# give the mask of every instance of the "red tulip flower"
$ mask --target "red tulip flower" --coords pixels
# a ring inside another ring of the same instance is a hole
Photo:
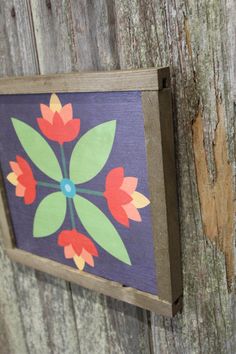
[[[37,182],[34,178],[32,170],[30,166],[26,160],[19,156],[16,156],[16,162],[14,161],[10,161],[10,166],[12,170],[12,172],[8,174],[7,178],[9,182],[15,186],[16,186],[16,196],[25,198],[24,199],[24,203],[27,204],[32,204],[34,201],[36,197],[36,188]]]
[[[106,185],[104,195],[107,200],[109,210],[115,219],[124,226],[129,227],[129,219],[139,222],[142,220],[138,209],[144,207],[151,202],[142,194],[136,191],[138,179],[134,177],[124,177],[124,167],[119,167],[111,170],[108,174],[106,178]]]
[[[62,107],[60,100],[56,94],[52,94],[49,107],[47,105],[41,104],[40,106],[42,117],[37,119],[38,124],[41,131],[48,139],[57,142],[61,145],[66,142],[72,141],[78,136],[80,129],[80,118],[73,119],[73,112],[71,104],[67,104]]]
[[[58,245],[65,248],[64,249],[65,258],[69,259],[73,259],[78,269],[83,270],[85,263],[89,264],[90,266],[94,267],[94,261],[93,256],[98,256],[98,252],[93,242],[89,238],[84,235],[80,233],[75,229],[70,230],[65,230],[60,233],[58,237]]]

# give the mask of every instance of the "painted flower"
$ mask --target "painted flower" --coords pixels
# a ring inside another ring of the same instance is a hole
[[[112,150],[115,139],[116,129],[116,120],[107,121],[91,128],[76,143],[70,156],[66,154],[63,144],[76,139],[80,131],[80,119],[73,117],[72,103],[67,103],[63,107],[57,94],[51,94],[49,105],[40,104],[41,117],[37,119],[39,129],[46,138],[60,144],[60,160],[47,141],[42,138],[41,134],[29,124],[16,118],[11,118],[14,130],[25,152],[39,170],[41,175],[45,175],[48,179],[36,181],[31,168],[27,161],[20,156],[16,156],[16,161],[9,161],[12,172],[8,174],[7,179],[16,187],[15,192],[17,197],[24,197],[24,204],[32,204],[36,197],[36,188],[48,189],[48,193],[44,195],[36,209],[33,221],[33,238],[44,238],[59,232],[57,244],[64,249],[65,258],[73,260],[79,269],[83,270],[86,263],[94,268],[94,257],[98,255],[98,250],[92,240],[107,252],[118,260],[128,265],[132,264],[128,251],[121,237],[108,216],[101,209],[105,198],[111,215],[121,224],[129,228],[130,220],[141,222],[140,208],[147,206],[150,202],[144,195],[136,191],[138,182],[137,177],[126,177],[123,167],[114,168],[106,175],[105,190],[96,190],[88,188],[87,183],[97,176],[106,164]],[[84,227],[88,237],[78,232],[74,226],[77,221],[76,216]],[[64,223],[67,216],[70,216],[71,225],[69,230],[58,231]],[[95,199],[90,200],[89,195],[98,197],[101,202],[98,206],[94,203]],[[80,185],[86,183],[84,187]]]
[[[92,267],[94,267],[94,261],[93,256],[98,256],[98,252],[93,242],[89,238],[82,234],[75,229],[71,230],[64,230],[59,234],[58,239],[58,245],[65,248],[64,249],[65,258],[69,259],[73,259],[78,269],[83,270],[86,263]]]
[[[8,174],[7,178],[9,182],[15,186],[16,188],[15,192],[17,197],[23,197],[24,199],[24,203],[27,204],[32,204],[34,201],[36,197],[36,188],[37,182],[34,177],[32,170],[30,166],[26,160],[20,156],[16,155],[16,161],[10,161],[9,163],[12,170],[12,172]]]
[[[72,141],[78,136],[80,129],[80,119],[76,118],[73,119],[73,112],[71,103],[62,106],[60,100],[56,94],[52,94],[50,100],[50,105],[41,104],[40,106],[42,117],[38,118],[37,119],[38,124],[41,131],[48,139],[57,142],[62,145],[63,143]]]
[[[106,178],[106,182],[104,195],[107,201],[109,210],[115,219],[124,226],[129,227],[129,219],[134,221],[141,222],[141,216],[138,209],[147,206],[150,202],[144,195],[136,191],[138,179],[134,177],[124,177],[124,167],[119,167],[111,170],[108,174]]]

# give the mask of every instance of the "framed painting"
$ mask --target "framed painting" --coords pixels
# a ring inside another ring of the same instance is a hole
[[[63,74],[47,76],[0,78],[0,116],[1,122],[0,139],[1,189],[1,221],[3,241],[7,253],[12,260],[73,282],[113,297],[167,316],[173,316],[181,307],[182,286],[181,277],[179,232],[176,187],[174,145],[169,68],[156,69],[145,70]]]

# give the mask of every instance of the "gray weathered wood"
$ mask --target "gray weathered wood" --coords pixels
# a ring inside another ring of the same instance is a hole
[[[197,182],[196,183],[192,136],[192,124],[199,110],[203,113],[205,148],[207,154],[210,176],[215,176],[212,146],[217,119],[216,98],[220,93],[224,107],[224,119],[229,141],[229,156],[233,162],[234,144],[232,140],[234,134],[233,125],[232,102],[230,98],[227,59],[227,18],[225,3],[220,1],[197,2],[193,1],[131,1],[116,1],[116,8],[117,20],[120,30],[118,34],[119,42],[123,49],[121,60],[122,68],[128,66],[147,66],[153,63],[157,65],[165,65],[170,61],[172,69],[172,85],[175,98],[177,156],[179,183],[179,198],[181,225],[184,289],[184,310],[182,316],[177,316],[172,322],[156,316],[152,315],[152,326],[154,349],[156,353],[216,353],[234,352],[234,345],[232,341],[232,333],[235,326],[232,319],[232,295],[228,294],[226,279],[225,258],[224,254],[216,248],[216,243],[210,244],[204,234],[202,225]]]
[[[4,252],[0,240],[0,260],[1,264],[0,269],[0,280],[1,284],[0,295],[1,298],[0,303],[0,337],[1,349],[3,353],[9,353],[16,354],[20,351],[23,353],[27,353],[27,345],[25,341],[24,330],[22,325],[20,304],[18,301],[18,295],[16,289],[15,279],[15,275],[10,260]]]
[[[159,296],[169,301],[174,302],[182,296],[182,285],[180,261],[180,251],[179,228],[176,183],[173,183],[176,175],[174,155],[174,145],[171,96],[170,88],[166,88],[158,92],[155,91],[142,93],[142,101],[144,116],[145,135],[147,155],[147,162],[149,178],[149,189],[151,202],[152,220],[152,224],[154,236],[154,248],[156,257],[157,273],[157,281],[159,285]],[[164,236],[169,234],[169,240]]]
[[[162,80],[166,80],[165,75],[168,69],[166,68],[151,68],[149,69],[135,70],[96,72],[79,72],[66,74],[46,75],[23,76],[0,78],[0,94],[9,94],[40,93],[56,92],[98,92],[121,91],[149,91],[162,89],[163,84]]]
[[[72,290],[75,317],[80,345],[77,347],[77,337],[72,335],[70,343],[66,336],[58,337],[59,345],[54,347],[54,352],[69,352],[74,345],[80,353],[176,353],[181,354],[204,353],[235,353],[235,307],[232,294],[228,291],[225,262],[225,251],[218,249],[217,237],[212,242],[204,230],[194,156],[192,124],[200,111],[204,129],[204,149],[206,153],[210,180],[214,181],[217,177],[213,146],[219,116],[217,107],[221,99],[223,110],[221,116],[227,136],[227,147],[230,164],[235,161],[235,118],[233,113],[232,88],[235,95],[235,0],[229,0],[175,0],[92,0],[30,0],[41,72],[46,73],[82,70],[122,69],[171,65],[174,98],[175,123],[182,246],[184,289],[184,311],[173,320],[147,313],[103,296],[99,296],[73,285]],[[0,54],[1,74],[28,74],[37,72],[34,46],[32,42],[32,32],[29,25],[30,12],[24,1],[3,0],[0,4],[1,28]],[[25,301],[20,292],[18,303],[14,289],[18,266],[13,273],[9,262],[1,258],[0,265],[4,270],[0,276],[5,278],[4,284],[6,288],[0,287],[1,303],[11,304],[11,310],[5,308],[2,312],[5,326],[3,331],[6,335],[3,342],[7,352],[27,352],[28,345],[24,331],[24,318],[19,313],[22,304],[35,323],[37,316],[32,310],[33,302],[27,297]],[[63,315],[58,319],[55,314],[47,317],[42,325],[48,328],[56,321],[63,323],[62,317],[71,318],[70,306],[65,303]],[[35,336],[29,343],[35,342],[28,352],[42,352]],[[232,266],[227,263],[228,284],[231,284]],[[51,295],[57,285],[48,283]],[[12,6],[15,2],[15,17],[11,17]],[[30,278],[31,270],[24,270],[26,278]],[[68,326],[61,325],[65,331],[70,332]],[[56,333],[52,338],[56,344]],[[43,302],[44,309],[49,307]],[[70,296],[66,291],[66,300]],[[90,319],[89,325],[85,319]]]
[[[71,293],[66,283],[60,280],[52,280],[49,276],[40,274],[24,267],[11,264],[2,251],[0,256],[1,272],[1,285],[0,289],[1,315],[3,326],[3,332],[6,336],[4,344],[5,345],[3,353],[41,353],[42,351],[46,353],[61,353],[66,347],[67,353],[72,353],[79,352],[79,347],[77,337],[77,330],[75,324]],[[1,60],[3,64],[0,68],[1,75],[10,75],[35,74],[39,72],[34,37],[31,20],[29,2],[21,0],[21,2],[15,1],[1,2],[0,9],[2,31],[4,34],[3,41],[1,41]],[[65,329],[60,326],[66,322]],[[48,301],[54,303],[50,306]]]
[[[5,249],[6,252],[12,260],[34,268],[41,271],[80,285],[89,289],[97,291],[128,303],[133,304],[142,308],[147,309],[166,316],[172,316],[181,309],[182,301],[171,303],[162,299],[155,295],[148,293],[146,293],[130,287],[125,287],[121,284],[116,282],[112,282],[104,278],[95,276],[86,272],[80,272],[76,269],[59,263],[16,248],[11,249]],[[163,279],[160,279],[160,283],[165,279],[163,274]],[[178,294],[178,300],[182,294]],[[170,296],[173,294],[164,294]],[[166,265],[170,265],[168,261]]]

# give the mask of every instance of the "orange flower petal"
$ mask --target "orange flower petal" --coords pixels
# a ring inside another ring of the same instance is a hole
[[[125,191],[129,194],[131,195],[136,189],[138,183],[138,179],[135,177],[125,177],[121,186],[121,189]]]
[[[60,115],[65,125],[68,121],[72,120],[73,115],[72,106],[71,104],[66,104],[65,107],[64,105],[60,111]]]
[[[123,206],[124,209],[129,219],[139,222],[143,221],[142,220],[139,212],[136,208],[132,203],[130,203],[128,204]]]
[[[22,173],[22,172],[21,168],[20,168],[18,163],[14,161],[10,161],[9,163],[12,170],[16,175],[17,176],[21,175]]]
[[[40,108],[42,116],[42,118],[46,120],[50,123],[52,124],[53,120],[54,113],[49,107],[44,104],[40,104]]]
[[[88,264],[93,267],[94,267],[94,260],[92,255],[84,249],[83,248],[81,255],[81,256],[87,264]]]
[[[64,252],[65,258],[69,259],[74,257],[75,256],[75,252],[71,244],[64,247]]]
[[[17,197],[23,197],[25,193],[25,188],[26,187],[22,186],[19,182],[16,187],[16,189],[15,193]]]
[[[75,255],[73,258],[76,265],[79,270],[83,270],[85,265],[85,263],[84,259],[80,256]]]

